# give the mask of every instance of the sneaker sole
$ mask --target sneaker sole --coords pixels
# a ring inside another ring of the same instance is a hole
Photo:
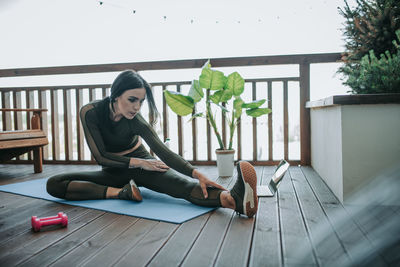
[[[140,191],[137,186],[133,180],[130,181],[130,182],[132,193],[134,200],[139,202],[142,201],[142,197]]]
[[[254,168],[250,163],[244,161],[239,163],[240,165],[241,174],[245,187],[245,192],[243,202],[243,210],[244,214],[250,218],[254,216],[256,213],[258,208],[257,185],[257,177],[256,172]]]

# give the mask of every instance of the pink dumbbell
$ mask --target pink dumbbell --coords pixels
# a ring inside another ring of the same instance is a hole
[[[67,226],[68,222],[68,218],[67,215],[62,212],[59,212],[57,216],[41,218],[37,218],[36,216],[32,216],[31,218],[31,222],[33,230],[36,232],[40,231],[41,227],[44,226],[61,224],[63,227]]]

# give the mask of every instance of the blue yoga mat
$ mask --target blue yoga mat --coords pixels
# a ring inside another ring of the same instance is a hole
[[[182,223],[216,209],[195,205],[185,200],[176,198],[141,187],[140,189],[142,194],[143,202],[138,202],[114,199],[100,200],[69,201],[53,197],[46,192],[46,183],[47,179],[41,179],[18,183],[0,186],[0,191],[53,201],[65,204],[100,210],[120,214],[133,216],[148,219],[173,223]]]

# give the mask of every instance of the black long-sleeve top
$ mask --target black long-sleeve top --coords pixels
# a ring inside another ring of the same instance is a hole
[[[111,120],[110,117],[109,97],[92,102],[82,107],[80,111],[80,116],[84,131],[87,143],[94,157],[99,164],[103,166],[129,168],[130,157],[117,155],[112,153],[124,151],[133,147],[139,141],[139,136],[143,138],[149,146],[160,159],[170,167],[181,173],[191,177],[194,167],[180,156],[168,149],[160,139],[149,123],[138,113],[133,119],[129,120],[124,117],[117,122]]]

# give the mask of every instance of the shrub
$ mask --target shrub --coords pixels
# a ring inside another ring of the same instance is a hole
[[[350,86],[353,93],[370,93],[378,91],[370,87],[366,81],[374,81],[375,85],[382,89],[381,93],[394,92],[392,87],[384,89],[384,86],[377,86],[379,80],[385,81],[385,85],[397,83],[394,81],[388,81],[391,79],[398,80],[398,71],[393,69],[398,63],[398,49],[393,42],[396,38],[396,30],[400,29],[400,5],[398,0],[356,0],[357,6],[354,8],[350,8],[346,0],[345,1],[345,8],[339,8],[339,12],[346,20],[343,31],[346,43],[345,47],[346,51],[342,58],[345,64],[337,71],[344,75],[344,84]],[[372,73],[375,75],[381,75],[384,77],[371,77]],[[388,62],[391,66],[386,66],[384,62]],[[381,55],[379,60],[374,55]],[[370,51],[373,50],[373,57]],[[361,78],[360,82],[356,81]],[[383,69],[379,72],[382,67]]]
[[[350,67],[348,67],[348,80],[344,83],[352,88],[352,92],[358,94],[396,93],[400,93],[400,46],[396,41],[392,41],[397,50],[397,53],[392,55],[388,50],[383,54],[381,54],[379,60],[375,55],[374,51],[370,49],[369,55],[365,55],[361,60],[359,64],[359,69],[356,71],[351,71]],[[400,43],[400,29],[396,34]]]

